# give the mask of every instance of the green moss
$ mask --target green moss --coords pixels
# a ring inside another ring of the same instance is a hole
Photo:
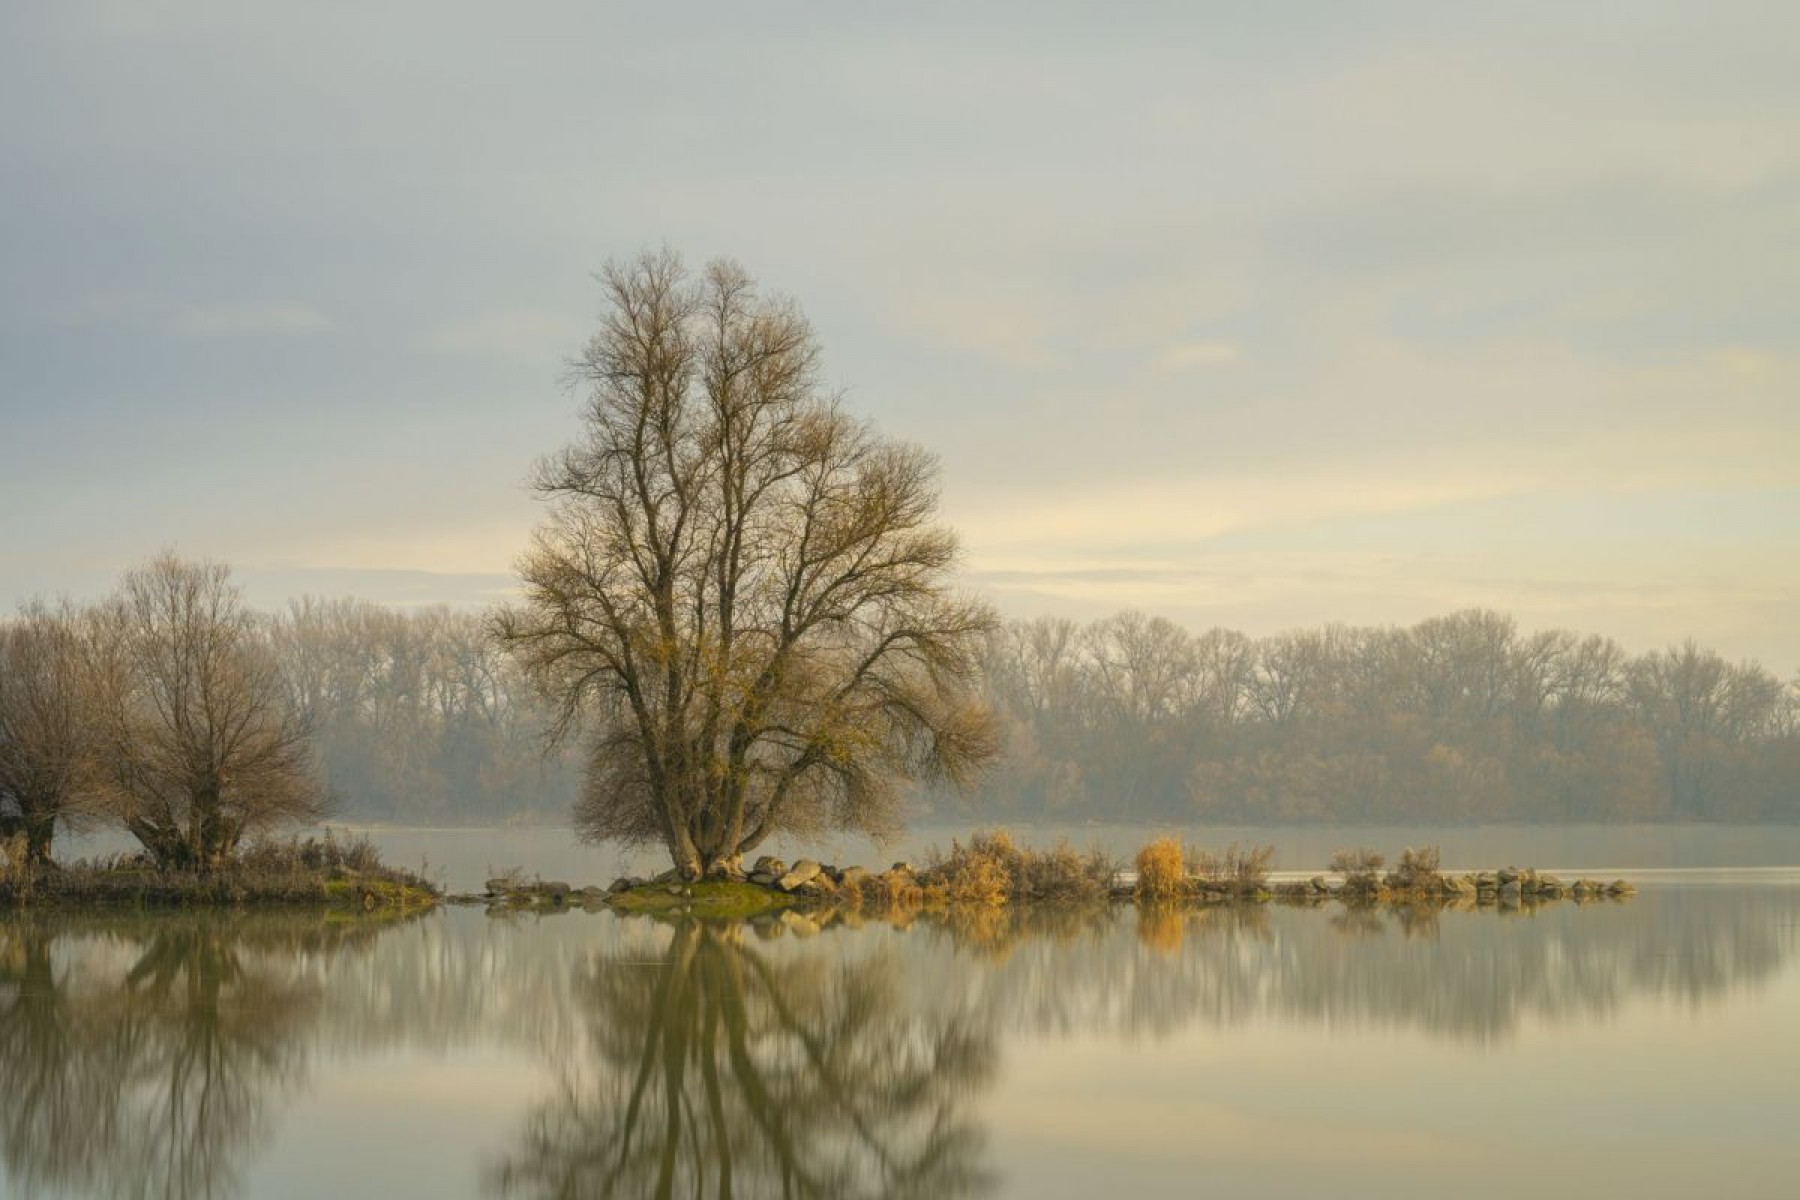
[[[407,910],[430,907],[438,903],[438,897],[425,889],[405,883],[378,879],[336,879],[327,881],[321,886],[329,907],[359,909],[366,911],[385,910]]]
[[[748,883],[726,882],[703,882],[689,885],[649,885],[612,895],[607,902],[620,911],[639,913],[679,915],[729,919],[742,919],[791,907],[797,898]],[[678,889],[673,895],[668,889],[672,886]]]

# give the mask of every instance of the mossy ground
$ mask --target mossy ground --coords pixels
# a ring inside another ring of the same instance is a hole
[[[440,897],[422,881],[351,875],[334,877],[324,872],[271,875],[228,872],[205,875],[118,869],[75,869],[40,878],[27,887],[16,881],[0,881],[0,908],[105,909],[279,907],[322,910],[334,914],[421,912],[439,903]]]
[[[743,919],[791,907],[797,903],[795,897],[748,883],[728,882],[701,882],[688,885],[648,885],[612,895],[608,901],[614,908],[625,912],[730,919]]]

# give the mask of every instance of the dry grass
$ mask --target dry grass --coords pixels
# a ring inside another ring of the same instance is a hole
[[[339,839],[328,833],[324,837],[255,843],[213,871],[199,872],[164,870],[143,854],[115,855],[35,873],[30,881],[0,878],[0,903],[199,906],[262,904],[318,905],[365,908],[414,907],[436,903],[440,890],[420,874],[383,864],[373,844],[365,838]]]
[[[1188,892],[1188,879],[1183,849],[1179,841],[1172,837],[1164,837],[1148,843],[1139,850],[1135,858],[1137,873],[1136,893],[1139,899],[1155,902],[1166,902],[1180,898]]]
[[[954,840],[948,857],[932,850],[923,876],[927,898],[957,904],[997,905],[1015,901],[1040,900],[1068,904],[1104,900],[1118,871],[1118,863],[1098,847],[1082,854],[1064,840],[1048,851],[1036,851],[1018,846],[1004,830],[975,832],[966,846]]]
[[[1394,871],[1395,881],[1402,888],[1421,890],[1435,890],[1441,882],[1439,848],[1434,845],[1420,848],[1405,848]]]
[[[1247,891],[1260,889],[1266,886],[1274,849],[1272,845],[1250,846],[1233,842],[1217,855],[1197,846],[1188,846],[1185,853],[1187,869],[1194,876],[1209,883],[1226,884]]]
[[[1366,848],[1340,849],[1333,854],[1329,869],[1341,877],[1346,890],[1357,892],[1373,892],[1378,888],[1380,872],[1386,861],[1384,855]]]

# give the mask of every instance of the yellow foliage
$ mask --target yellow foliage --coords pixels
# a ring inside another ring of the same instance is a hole
[[[1138,851],[1135,861],[1138,876],[1136,889],[1139,899],[1154,901],[1174,899],[1184,895],[1187,889],[1187,877],[1182,844],[1176,839],[1169,836],[1148,843]]]

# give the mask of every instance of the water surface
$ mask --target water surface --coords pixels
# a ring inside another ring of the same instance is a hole
[[[1269,907],[1157,915],[1125,909],[826,928],[672,926],[603,913],[501,918],[463,908],[388,927],[268,914],[4,918],[0,931],[0,1194],[24,1196],[1032,1196],[1334,1193],[1354,1184],[1391,1196],[1510,1196],[1542,1186],[1591,1194],[1789,1196],[1800,1162],[1792,1132],[1800,1054],[1800,887],[1716,875],[1705,885],[1651,883],[1629,904],[1552,905],[1536,912],[1361,913]]]

